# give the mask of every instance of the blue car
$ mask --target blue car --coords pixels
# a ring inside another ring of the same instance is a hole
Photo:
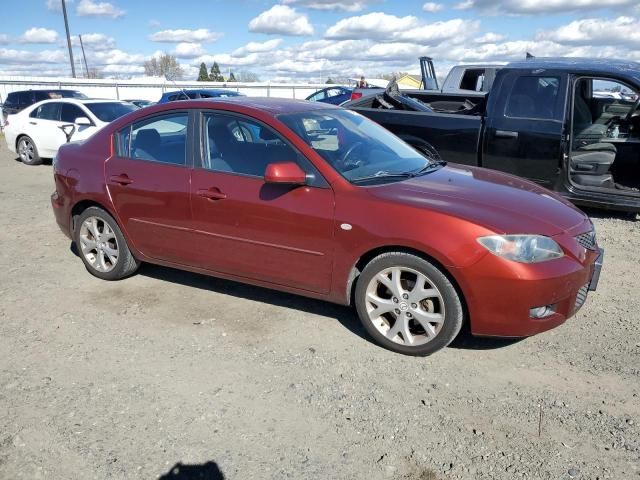
[[[333,104],[335,105],[339,105],[351,99],[352,90],[348,88],[337,86],[331,86],[318,91],[306,98],[306,100]]]
[[[174,101],[194,99],[218,98],[225,97],[232,97],[243,96],[245,95],[235,91],[221,89],[184,89],[186,90],[181,90],[169,92],[165,92],[157,103],[160,104],[166,103]]]

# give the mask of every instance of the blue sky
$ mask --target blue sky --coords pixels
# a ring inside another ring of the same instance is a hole
[[[287,81],[320,81],[328,77],[351,77],[362,74],[369,76],[395,71],[416,71],[418,55],[434,56],[439,73],[445,73],[451,65],[458,63],[507,61],[523,57],[527,50],[539,56],[553,55],[613,57],[640,60],[640,2],[636,0],[462,0],[429,2],[410,0],[233,0],[183,1],[67,0],[70,27],[76,45],[78,33],[82,34],[90,68],[96,68],[106,77],[129,78],[143,75],[143,61],[162,52],[174,53],[184,69],[186,79],[195,78],[200,61],[210,66],[215,59],[225,71],[256,73],[262,80]],[[0,75],[29,75],[68,76],[70,72],[60,0],[2,0],[0,7],[4,20],[0,25]],[[79,62],[80,46],[74,45],[74,55]]]

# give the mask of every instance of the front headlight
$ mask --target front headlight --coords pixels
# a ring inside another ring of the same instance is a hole
[[[495,255],[514,261],[524,263],[535,263],[542,262],[562,257],[564,254],[560,246],[552,239],[548,237],[540,235],[492,235],[478,238],[478,242]]]

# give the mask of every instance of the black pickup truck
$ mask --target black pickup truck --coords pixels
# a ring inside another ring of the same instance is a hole
[[[595,207],[640,212],[640,63],[622,61],[566,58],[558,59],[533,58],[509,64],[499,70],[489,93],[452,94],[424,91],[398,91],[391,86],[383,93],[353,101],[343,105],[376,121],[418,149],[447,161],[499,170],[527,178],[561,194],[576,204]]]

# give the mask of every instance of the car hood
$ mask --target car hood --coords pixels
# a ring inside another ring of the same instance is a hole
[[[508,174],[481,168],[450,164],[445,167],[424,175],[398,182],[390,183],[369,188],[369,192],[377,197],[459,217],[483,226],[497,233],[514,234],[518,233],[541,234],[550,236],[565,232],[588,221],[586,215],[564,199],[548,190],[533,183]]]

